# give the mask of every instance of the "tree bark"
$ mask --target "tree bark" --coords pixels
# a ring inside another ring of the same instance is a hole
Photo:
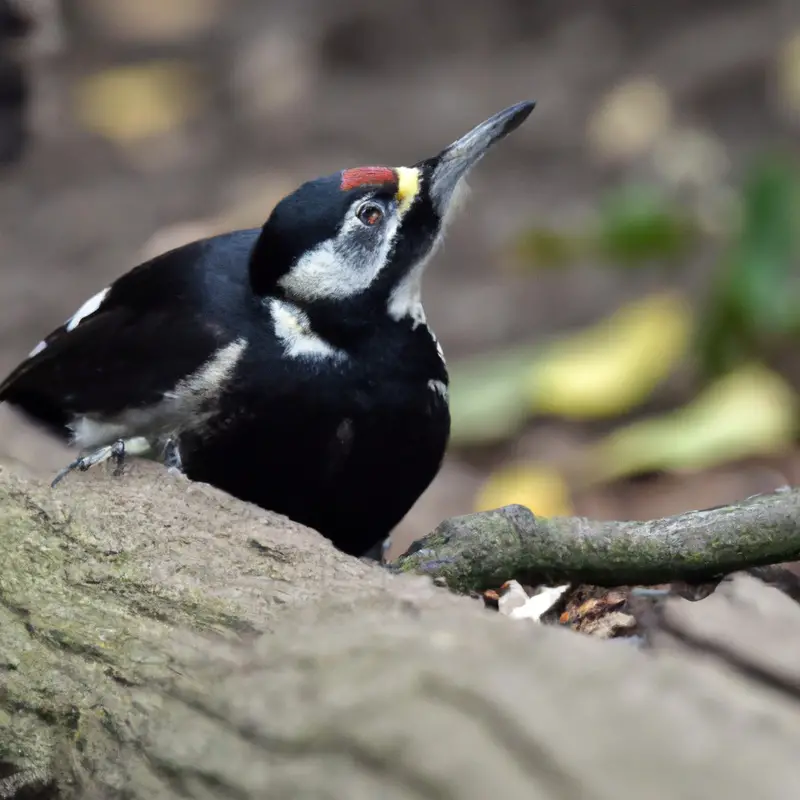
[[[579,582],[606,586],[657,583],[673,580],[703,581],[752,567],[800,559],[800,490],[786,489],[770,494],[758,495],[728,506],[690,512],[651,521],[596,521],[580,518],[540,518],[521,506],[509,506],[493,511],[467,515],[446,520],[432,533],[417,542],[391,566],[395,571],[421,573],[442,579],[455,591],[463,592],[496,587],[512,577],[529,584]]]
[[[712,785],[720,797],[784,798],[795,791],[800,712],[785,696],[797,670],[791,644],[800,629],[800,611],[784,595],[755,581],[734,581],[717,626],[692,615],[704,602],[669,607],[652,658],[631,647],[489,613],[480,603],[438,588],[426,577],[397,575],[340,554],[315,533],[204,487],[167,477],[158,467],[139,465],[119,480],[101,472],[72,476],[57,488],[0,471],[0,798],[172,799],[177,798],[327,798],[407,800],[484,800],[488,797],[595,798],[696,796]],[[702,639],[726,644],[726,651],[697,648]],[[732,636],[737,614],[747,612],[748,624]],[[747,652],[747,672],[735,672]]]

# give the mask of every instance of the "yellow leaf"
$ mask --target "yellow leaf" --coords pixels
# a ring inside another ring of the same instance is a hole
[[[564,340],[554,343],[532,367],[527,384],[529,399],[534,412],[576,419],[600,418],[622,414],[642,403],[673,370],[687,352],[692,328],[691,310],[681,296],[670,292],[651,295],[623,307],[610,317],[592,327]]]
[[[525,389],[525,371],[538,356],[539,350],[528,344],[521,344],[504,350],[455,362],[450,368],[450,386],[451,442],[456,445],[468,445],[485,444],[506,439],[521,428],[528,416],[528,402]]]
[[[200,98],[199,88],[191,70],[186,64],[176,61],[159,61],[108,69],[85,78],[77,87],[76,112],[79,119],[88,130],[122,144],[131,144],[174,130],[198,109]]]
[[[478,511],[495,509],[510,504],[519,504],[528,508],[534,513],[545,517],[570,515],[572,512],[568,486],[560,474],[552,468],[547,466],[527,463],[504,466],[490,476],[479,491],[475,500],[475,509]]]
[[[796,430],[800,403],[792,388],[777,374],[758,364],[750,364],[727,375],[710,386],[689,405],[662,417],[639,421],[615,431],[594,448],[590,461],[590,480],[610,480],[650,470],[698,470],[745,457],[777,454],[791,448]]]
[[[629,81],[618,86],[606,95],[589,120],[587,134],[590,145],[600,157],[612,160],[623,160],[635,158],[650,149],[658,138],[671,124],[672,111],[670,99],[665,90],[654,80],[642,78]]]
[[[778,59],[777,80],[778,98],[781,105],[792,114],[800,117],[800,30],[790,36],[782,47]]]

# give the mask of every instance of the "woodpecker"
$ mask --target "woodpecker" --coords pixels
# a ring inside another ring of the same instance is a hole
[[[120,473],[125,455],[156,459],[191,480],[208,483],[242,500],[287,516],[318,531],[344,553],[373,555],[439,472],[449,440],[448,374],[441,347],[429,326],[420,300],[423,271],[437,247],[467,173],[497,141],[523,123],[535,105],[524,101],[496,114],[434,156],[409,167],[352,167],[305,183],[280,201],[261,228],[235,231],[180,246],[133,268],[85,302],[65,323],[46,336],[0,386],[0,398],[82,451],[55,479],[112,458]]]

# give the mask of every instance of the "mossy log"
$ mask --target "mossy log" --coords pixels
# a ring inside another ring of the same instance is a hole
[[[488,797],[601,798],[702,796],[780,798],[795,795],[800,714],[790,689],[800,677],[790,642],[800,633],[800,611],[785,595],[750,578],[740,578],[700,603],[670,600],[651,654],[557,629],[511,621],[418,576],[399,576],[339,553],[316,533],[144,464],[119,479],[97,472],[74,476],[57,490],[0,469],[0,798],[148,798],[302,798],[484,800]],[[715,613],[695,613],[713,600]]]

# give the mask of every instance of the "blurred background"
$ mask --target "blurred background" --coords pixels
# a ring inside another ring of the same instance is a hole
[[[394,553],[448,516],[518,501],[545,515],[571,513],[604,518],[645,518],[724,503],[800,480],[800,7],[798,0],[605,0],[491,0],[385,3],[349,0],[0,0],[0,372],[6,372],[93,293],[139,261],[173,246],[227,229],[261,224],[278,198],[307,178],[364,163],[408,164],[432,154],[492,113],[523,98],[539,101],[529,123],[492,152],[473,175],[471,197],[426,277],[426,310],[452,368],[453,443],[442,473],[397,531]],[[0,453],[47,475],[64,463],[66,452],[2,409]]]

